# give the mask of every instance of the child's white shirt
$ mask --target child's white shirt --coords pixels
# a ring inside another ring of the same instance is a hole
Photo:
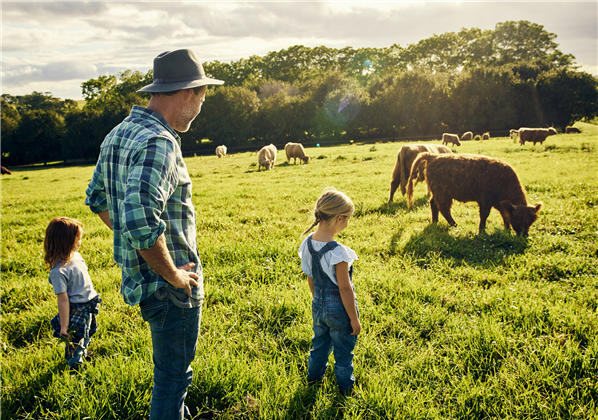
[[[94,288],[84,260],[79,252],[74,252],[68,265],[64,266],[62,261],[58,261],[51,270],[49,276],[49,282],[52,284],[55,294],[66,292],[71,303],[86,303],[98,295]]]
[[[336,286],[338,283],[336,277],[336,265],[341,262],[347,262],[350,268],[354,260],[359,260],[356,254],[352,249],[337,242],[339,245],[334,250],[327,252],[322,256],[321,263],[322,268]],[[311,233],[304,239],[299,248],[298,254],[301,259],[301,267],[303,272],[308,276],[313,278],[312,263],[312,258],[307,243],[308,239],[312,237],[313,233]],[[312,244],[313,248],[316,252],[322,249],[328,242],[317,241],[312,239]]]

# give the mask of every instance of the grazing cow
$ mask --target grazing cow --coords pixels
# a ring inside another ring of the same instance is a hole
[[[570,126],[567,126],[565,132],[566,134],[575,133],[581,133],[581,130],[579,128]]]
[[[426,180],[431,193],[430,206],[432,214],[432,222],[437,224],[439,211],[451,226],[457,226],[450,212],[453,200],[464,202],[478,202],[480,215],[479,232],[483,232],[492,207],[496,208],[500,213],[503,219],[505,229],[513,228],[517,234],[527,236],[530,226],[536,220],[543,203],[528,205],[524,188],[521,184],[514,169],[503,160],[478,155],[462,154],[439,154],[421,153],[413,164],[407,187],[408,204],[411,205],[413,194],[413,183],[418,167],[425,161]]]
[[[448,143],[452,143],[453,145],[460,146],[461,144],[457,135],[448,133],[443,133],[442,142],[443,145],[448,145]]]
[[[487,132],[482,135],[482,140],[489,140],[490,138],[490,136],[489,132]]]
[[[226,157],[227,149],[225,145],[221,145],[216,148],[215,152],[218,157],[219,158]]]
[[[513,139],[514,137],[518,136],[519,132],[518,130],[512,129],[510,131],[510,138]]]
[[[287,158],[287,162],[290,163],[290,158],[294,158],[294,164],[296,164],[296,159],[298,158],[303,161],[306,165],[311,157],[305,154],[305,151],[302,145],[303,144],[290,142],[286,144],[284,149],[286,153]]]
[[[6,174],[8,175],[12,174],[12,172],[3,166],[0,167],[1,169],[1,173],[2,175]]]
[[[467,131],[469,132],[465,132],[461,137],[460,140],[464,141],[468,140],[472,140],[473,138],[473,133],[471,131]]]
[[[262,166],[268,170],[273,169],[274,165],[277,155],[277,151],[276,147],[272,144],[263,147],[259,152],[258,155],[258,172]]]
[[[548,128],[529,128],[523,127],[519,129],[519,144],[523,145],[527,142],[533,142],[534,146],[537,142],[541,144],[545,141],[548,136],[558,134],[556,130],[552,127]]]
[[[412,164],[418,155],[418,154],[423,152],[438,153],[452,153],[452,151],[447,147],[443,145],[435,145],[415,144],[413,145],[406,145],[402,146],[398,153],[395,167],[392,176],[389,203],[393,201],[393,197],[395,192],[400,185],[401,194],[405,196],[407,183],[410,173]],[[416,184],[425,180],[423,171],[419,171],[419,175],[416,180]]]

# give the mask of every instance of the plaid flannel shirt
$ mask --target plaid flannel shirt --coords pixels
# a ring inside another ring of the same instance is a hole
[[[191,182],[180,148],[180,138],[161,115],[142,107],[133,106],[130,115],[107,136],[101,146],[100,155],[90,183],[86,191],[86,203],[94,214],[108,210],[114,233],[114,259],[122,269],[121,292],[126,303],[133,306],[163,287],[171,288],[177,296],[187,296],[183,289],[176,289],[160,276],[154,272],[137,251],[152,248],[160,235],[164,234],[171,257],[177,267],[193,261],[196,265],[192,270],[199,276],[199,287],[192,287],[192,299],[199,300],[204,298],[202,269],[197,248],[195,211],[192,203]]]
[[[97,330],[97,325],[96,316],[99,312],[99,305],[102,301],[97,294],[93,299],[85,303],[69,303],[69,324],[67,330],[72,332],[72,341],[76,342],[86,337],[92,337]],[[53,336],[59,338],[61,337],[60,333],[61,329],[60,317],[58,313],[51,321],[51,325],[53,330]],[[87,330],[86,317],[88,314],[92,317],[88,332]]]

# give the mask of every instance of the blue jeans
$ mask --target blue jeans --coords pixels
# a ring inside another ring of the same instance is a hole
[[[328,364],[329,355],[333,350],[335,361],[334,371],[339,389],[343,392],[349,390],[356,380],[353,374],[354,368],[352,361],[354,356],[353,351],[357,340],[357,336],[350,335],[352,331],[350,321],[339,294],[337,296],[327,291],[323,296],[315,298],[312,302],[312,311],[314,336],[312,340],[313,348],[310,352],[308,363],[308,380],[318,380],[324,377]],[[355,303],[357,310],[357,301]]]
[[[189,412],[184,403],[188,388],[192,381],[192,369],[190,365],[195,356],[201,320],[201,307],[186,309],[179,308],[169,299],[159,300],[153,295],[140,302],[141,313],[144,320],[150,324],[153,349],[154,375],[154,383],[150,411],[150,420],[178,420],[189,417]]]

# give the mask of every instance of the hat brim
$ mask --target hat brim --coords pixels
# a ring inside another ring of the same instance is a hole
[[[205,77],[203,78],[190,81],[167,83],[154,83],[144,86],[136,92],[151,92],[155,93],[176,91],[178,90],[189,89],[202,86],[211,85],[220,85],[224,84],[224,81]]]

